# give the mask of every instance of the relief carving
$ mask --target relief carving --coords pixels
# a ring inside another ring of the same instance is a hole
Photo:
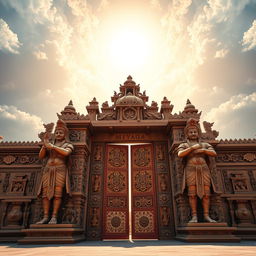
[[[107,200],[107,206],[109,207],[118,208],[125,207],[126,205],[126,198],[124,197],[108,197]]]
[[[154,233],[154,216],[153,212],[149,211],[135,211],[134,218],[135,216],[135,233]]]
[[[157,145],[156,148],[156,154],[157,158],[156,159],[157,161],[161,161],[165,160],[164,147],[163,145]]]
[[[95,148],[94,153],[94,160],[97,161],[101,161],[102,159],[102,146],[97,145]]]
[[[152,196],[144,196],[142,197],[134,197],[134,207],[139,208],[143,208],[152,207],[153,205],[153,200]]]
[[[16,157],[12,155],[8,155],[3,157],[3,161],[5,164],[9,164],[8,165],[13,163],[16,159]]]
[[[108,162],[109,162],[111,166],[116,167],[122,167],[125,163],[125,159],[126,155],[124,151],[119,148],[112,148],[109,152]]]
[[[169,224],[170,212],[169,214],[170,209],[167,207],[165,206],[160,208],[161,221],[161,225],[164,226],[168,226]]]
[[[100,176],[98,175],[94,175],[92,179],[93,180],[92,185],[93,183],[92,188],[93,186],[93,192],[99,192],[100,190],[101,183]]]
[[[97,227],[99,224],[99,208],[92,208],[91,220],[90,223],[92,227]]]
[[[160,191],[162,192],[165,192],[167,189],[167,185],[168,187],[167,182],[167,175],[165,174],[160,174],[159,177],[160,182],[159,180],[160,185],[159,183],[160,187]]]
[[[134,184],[137,191],[144,192],[151,190],[152,186],[152,174],[147,171],[138,171],[135,176],[134,179]]]
[[[247,192],[250,191],[248,182],[246,178],[243,173],[235,173],[230,175],[231,176],[232,186],[233,184],[233,189],[235,193]]]
[[[126,184],[125,177],[122,173],[118,171],[114,171],[108,175],[108,179],[107,183],[108,189],[112,191],[113,192],[119,192],[123,191],[126,187]]]
[[[28,176],[26,175],[16,175],[16,176],[12,178],[11,185],[9,189],[8,195],[9,194],[25,195],[24,194],[26,188],[26,185],[28,180]]]
[[[150,155],[151,157],[150,150],[147,148],[143,148],[141,147],[137,149],[134,154],[134,161],[137,166],[142,167],[147,167],[150,163]]]
[[[106,228],[106,232],[109,233],[125,233],[126,231],[126,217],[125,212],[117,211],[111,211],[107,212]]]
[[[135,120],[137,117],[137,112],[135,108],[129,107],[127,109],[126,107],[123,111],[123,119],[126,120]]]
[[[79,142],[81,139],[81,131],[73,130],[71,130],[69,134],[69,137],[70,141],[75,142]]]

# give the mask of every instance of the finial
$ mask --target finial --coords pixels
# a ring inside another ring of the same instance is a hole
[[[73,106],[73,104],[72,100],[70,100],[68,105],[71,106]]]
[[[187,104],[191,104],[191,102],[188,98],[186,104],[189,105]]]

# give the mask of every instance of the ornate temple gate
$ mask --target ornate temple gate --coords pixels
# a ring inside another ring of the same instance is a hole
[[[104,179],[103,222],[103,239],[128,239],[130,231],[133,239],[147,239],[158,238],[157,229],[157,213],[155,193],[155,186],[153,154],[153,148],[152,144],[145,144],[143,145],[135,145],[131,146],[131,163],[128,162],[128,146],[114,145],[106,145],[106,157]],[[129,200],[129,172],[128,174],[129,164],[131,165],[131,185],[131,200]],[[129,212],[129,203],[130,207],[130,215]]]

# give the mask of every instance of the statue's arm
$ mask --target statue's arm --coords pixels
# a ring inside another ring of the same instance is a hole
[[[39,155],[39,159],[43,159],[46,155],[46,151],[47,151],[46,147],[43,145],[40,150]]]
[[[63,148],[53,145],[53,150],[54,150],[60,154],[64,156],[67,156],[71,154],[72,153],[72,149],[69,147],[67,148]]]
[[[185,144],[181,144],[178,149],[178,157],[182,158],[188,155],[193,151],[198,149],[201,148],[200,144],[196,144],[190,147],[185,146]]]
[[[54,150],[59,153],[59,154],[63,156],[67,156],[71,154],[73,150],[73,146],[74,145],[70,144],[64,148],[57,146],[51,143],[47,143],[49,144],[46,144],[46,147],[49,149]]]
[[[207,143],[208,144],[204,145],[205,146],[201,149],[196,150],[195,153],[203,153],[209,156],[216,157],[217,155],[216,151],[214,149],[211,145]]]

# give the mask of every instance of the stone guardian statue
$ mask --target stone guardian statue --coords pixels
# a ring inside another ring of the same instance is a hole
[[[192,218],[189,222],[194,223],[198,222],[197,211],[197,197],[202,198],[202,203],[204,215],[204,220],[207,222],[216,222],[215,220],[211,219],[209,215],[210,199],[210,189],[212,184],[214,192],[215,190],[214,183],[212,182],[211,177],[210,170],[207,161],[208,156],[214,157],[217,155],[214,149],[210,144],[205,142],[201,142],[200,138],[201,136],[201,131],[199,121],[195,119],[191,118],[187,121],[185,129],[185,134],[187,141],[179,145],[178,150],[178,157],[183,158],[185,167],[184,166],[184,171],[182,189],[182,193],[187,186],[190,208],[191,208]]]
[[[54,140],[50,143],[50,132],[45,132],[43,140],[43,145],[39,153],[39,158],[42,159],[46,158],[46,164],[43,169],[42,180],[38,191],[38,195],[42,193],[42,198],[44,217],[36,224],[57,224],[57,218],[59,209],[61,205],[62,198],[64,186],[66,188],[66,192],[70,195],[70,186],[68,169],[67,164],[68,156],[72,153],[73,149],[73,145],[69,142],[68,131],[66,124],[62,120],[58,120],[55,130],[54,135]],[[49,220],[49,214],[51,201],[53,205],[52,215]]]

